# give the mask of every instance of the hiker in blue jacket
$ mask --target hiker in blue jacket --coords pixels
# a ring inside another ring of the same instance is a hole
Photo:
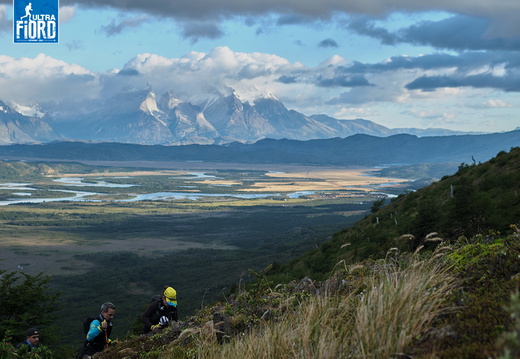
[[[26,340],[22,343],[17,344],[15,347],[18,349],[22,347],[23,346],[27,346],[29,351],[39,347],[39,338],[40,340],[39,331],[35,328],[31,328],[27,330],[26,335]]]
[[[110,342],[110,336],[112,329],[112,320],[115,314],[115,305],[110,302],[106,302],[101,307],[101,313],[96,317],[88,317],[84,323],[84,326],[89,326],[83,329],[86,331],[86,338],[76,357],[79,359],[90,356],[103,350]]]
[[[153,297],[151,302],[141,317],[141,319],[144,325],[144,333],[155,332],[168,326],[169,321],[178,321],[177,306],[177,298],[175,289],[169,286],[165,286],[161,296],[158,295]]]

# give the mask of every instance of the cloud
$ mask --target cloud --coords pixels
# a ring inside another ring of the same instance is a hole
[[[281,75],[276,81],[277,81],[284,84],[293,84],[298,82],[296,76],[285,75]]]
[[[508,76],[497,76],[488,73],[484,74],[472,75],[463,77],[459,76],[422,76],[416,79],[405,86],[409,90],[413,90],[432,91],[438,88],[455,88],[464,87],[500,89],[506,92],[520,92],[520,78],[518,75]]]
[[[131,68],[127,68],[129,69],[123,69],[117,72],[117,75],[120,76],[138,76],[140,75],[139,71],[136,70]]]
[[[327,39],[325,39],[319,42],[318,46],[322,48],[336,48],[338,47],[338,43],[334,40],[329,38]]]
[[[490,20],[483,18],[477,18],[460,15],[434,22],[431,21],[419,23],[401,31],[400,36],[402,42],[408,42],[420,45],[426,45],[438,48],[461,50],[513,50],[515,51],[520,49],[520,39],[516,38],[492,36],[488,31],[490,27]]]
[[[384,0],[342,1],[331,0],[313,1],[276,0],[254,1],[232,0],[215,1],[211,0],[181,0],[174,2],[163,0],[129,0],[122,2],[118,0],[60,0],[60,14],[66,22],[72,15],[76,6],[99,8],[111,7],[122,12],[130,12],[141,15],[121,21],[114,20],[103,28],[108,34],[114,35],[130,27],[139,26],[147,15],[173,19],[185,24],[184,34],[194,42],[203,37],[216,38],[221,35],[220,23],[225,20],[241,18],[246,19],[275,16],[275,23],[280,26],[333,20],[340,14],[351,16],[350,29],[359,33],[376,38],[386,44],[392,44],[396,42],[409,42],[453,49],[504,48],[519,49],[520,24],[517,20],[517,15],[520,11],[520,1],[500,1],[478,0],[470,2],[447,0],[439,0],[434,3],[411,0],[398,0],[390,2]],[[435,22],[423,22],[393,33],[381,27],[375,26],[371,19],[381,19],[393,13],[417,13],[431,11],[442,11],[455,16]],[[203,25],[204,29],[198,31],[194,25],[189,24],[194,21]],[[0,0],[1,4],[13,4],[8,0]]]
[[[120,33],[124,31],[129,28],[135,28],[140,26],[144,23],[150,21],[150,17],[143,15],[137,15],[139,16],[127,17],[118,17],[117,19],[113,19],[109,25],[103,26],[102,25],[101,30],[107,34],[108,36],[112,36]]]
[[[388,15],[397,12],[406,13],[440,11],[469,17],[486,21],[486,34],[493,38],[520,37],[520,24],[517,20],[517,15],[520,11],[520,1],[500,1],[478,0],[469,2],[465,1],[439,0],[434,3],[414,0],[398,0],[389,2],[385,0],[373,0],[339,1],[333,0],[311,1],[277,0],[252,1],[234,0],[179,0],[174,2],[167,0],[128,0],[123,2],[118,0],[60,0],[61,5],[77,5],[102,8],[110,7],[124,11],[149,14],[172,18],[181,21],[189,20],[206,21],[211,20],[219,22],[226,19],[231,19],[239,17],[250,18],[269,16],[274,14],[279,16],[279,25],[302,23],[306,21],[319,21],[330,20],[338,14],[361,15],[378,18],[383,18]],[[9,0],[1,0],[1,3],[9,4]],[[373,27],[372,32],[380,30]]]
[[[7,10],[6,6],[2,5],[0,5],[0,33],[3,33],[8,31],[12,29],[12,21],[8,20],[7,15]]]
[[[181,23],[183,37],[190,39],[194,43],[202,38],[213,39],[221,38],[224,34],[219,25],[213,22],[205,21],[187,21]]]
[[[5,75],[0,77],[0,99],[22,103],[28,103],[38,101],[68,101],[80,98],[84,99],[97,96],[100,87],[97,77],[86,69],[80,66],[63,62],[42,54],[40,54],[33,58],[21,58],[17,59],[7,56],[0,55],[0,74]]]
[[[291,14],[291,15],[280,15],[276,21],[276,24],[281,26],[286,25],[299,25],[309,23],[313,21],[313,18],[306,16],[295,15]]]
[[[458,55],[440,53],[414,57],[408,56],[395,56],[380,63],[370,64],[355,61],[349,64],[329,65],[319,69],[320,73],[316,78],[316,86],[339,86],[343,83],[347,85],[370,86],[380,86],[374,79],[382,80],[382,76],[393,76],[398,73],[402,74],[406,73],[406,78],[411,80],[405,82],[399,81],[405,89],[412,90],[433,91],[440,88],[456,88],[460,87],[491,88],[507,92],[520,92],[520,54],[507,52],[488,52],[477,51],[473,52],[464,52]],[[372,81],[368,81],[366,76],[372,76]]]
[[[402,111],[402,114],[407,115],[425,120],[437,120],[444,119],[453,118],[453,115],[446,112],[438,112],[440,111],[434,109],[432,110],[425,110],[412,109],[408,110]]]
[[[365,16],[355,16],[347,23],[347,28],[361,35],[363,35],[378,39],[384,44],[389,45],[394,45],[396,42],[396,35],[391,33],[387,30],[381,27],[377,27],[374,23],[375,19]]]
[[[71,20],[75,16],[75,12],[76,8],[73,6],[60,6],[59,9],[59,20],[60,24],[66,23]]]
[[[126,88],[144,89],[149,83],[157,95],[172,90],[182,99],[196,102],[217,90],[228,92],[233,88],[245,102],[267,93],[273,93],[290,107],[302,111],[329,107],[331,114],[340,109],[374,105],[378,103],[408,103],[415,99],[448,100],[472,88],[481,91],[480,96],[491,90],[499,90],[505,92],[520,92],[520,53],[516,57],[504,52],[466,52],[459,54],[436,54],[412,57],[408,56],[396,56],[379,63],[350,62],[339,56],[334,56],[315,67],[307,67],[300,63],[291,63],[286,59],[272,54],[236,52],[227,47],[217,47],[208,52],[190,52],[181,57],[171,58],[149,53],[138,54],[120,68],[107,72],[93,73],[80,66],[63,62],[42,54],[35,57],[17,59],[0,55],[0,99],[22,103],[29,101],[72,101],[86,97],[108,99]],[[488,108],[498,108],[505,105],[497,100],[487,103]]]
[[[474,107],[478,108],[510,108],[513,106],[512,105],[505,101],[498,99],[491,99],[484,101],[477,106]]]
[[[331,78],[323,78],[319,76],[315,84],[320,87],[348,87],[369,86],[373,86],[366,78],[360,75],[354,75],[352,76],[338,76]]]
[[[70,51],[83,49],[84,48],[83,43],[82,41],[76,40],[72,40],[72,41],[65,43],[65,45]]]
[[[347,27],[351,30],[359,34],[368,36],[377,39],[387,45],[394,45],[400,43],[409,43],[420,46],[431,46],[439,49],[462,50],[520,50],[520,39],[508,37],[491,36],[489,32],[491,20],[484,18],[478,18],[461,15],[451,16],[451,17],[436,21],[423,21],[405,28],[402,28],[395,32],[391,32],[384,28],[375,25],[376,19],[365,17],[354,17]]]
[[[174,2],[163,0],[127,0],[123,2],[116,0],[60,0],[60,18],[63,23],[73,17],[76,7],[105,8],[110,7],[121,12],[134,14],[133,16],[114,19],[101,28],[110,37],[128,29],[137,27],[153,18],[174,20],[181,29],[181,34],[194,43],[202,39],[217,39],[223,36],[222,23],[228,20],[241,20],[246,23],[259,25],[259,34],[271,26],[312,25],[337,22],[348,18],[348,30],[376,39],[387,45],[406,43],[422,46],[432,46],[439,49],[464,50],[480,50],[487,49],[520,50],[520,23],[517,19],[517,15],[520,11],[520,1],[500,1],[478,0],[470,2],[447,0],[439,0],[434,3],[411,0],[398,0],[390,2],[384,0],[342,1],[331,0],[313,1],[276,0],[254,1],[232,0],[215,1],[211,0],[181,0]],[[376,25],[377,21],[396,13],[410,14],[431,12],[433,11],[443,12],[452,16],[436,21],[424,21],[393,31],[381,26]],[[338,47],[337,41],[330,39],[326,39],[319,43],[319,47]],[[0,7],[0,31],[7,29],[5,17]],[[13,4],[8,0],[0,0],[4,4]]]
[[[234,52],[226,47],[217,47],[207,53],[191,52],[180,58],[169,58],[149,53],[139,54],[125,64],[117,76],[111,73],[103,74],[102,79],[106,96],[128,86],[137,88],[141,88],[147,83],[151,83],[155,92],[160,93],[172,90],[185,100],[210,93],[217,89],[231,88],[235,89],[245,98],[269,92],[271,84],[275,83],[278,78],[287,73],[296,72],[302,68],[302,64],[291,64],[285,59],[271,54]]]

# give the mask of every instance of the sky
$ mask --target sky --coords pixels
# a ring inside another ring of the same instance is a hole
[[[218,0],[60,0],[59,5],[59,44],[22,44],[13,42],[13,1],[0,0],[0,101],[28,106],[38,102],[73,103],[80,100],[108,98],[125,89],[151,89],[159,96],[171,90],[181,99],[194,102],[215,93],[228,94],[233,91],[245,102],[263,96],[275,96],[288,108],[307,115],[324,114],[340,119],[366,119],[390,128],[442,128],[460,131],[496,132],[510,131],[520,127],[520,21],[520,0],[436,0],[349,0]]]

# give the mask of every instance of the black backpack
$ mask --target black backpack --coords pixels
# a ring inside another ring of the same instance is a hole
[[[85,335],[87,334],[90,329],[90,325],[92,321],[97,320],[99,320],[99,316],[88,316],[83,322],[83,330]]]

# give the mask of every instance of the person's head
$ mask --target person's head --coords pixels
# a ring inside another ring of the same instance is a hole
[[[29,345],[35,346],[35,347],[39,345],[39,331],[35,328],[31,328],[27,330],[26,337],[27,342],[31,344]]]
[[[106,319],[107,321],[111,321],[113,318],[115,314],[115,306],[114,304],[110,302],[105,302],[107,303],[103,303],[101,307],[101,314],[105,320]]]
[[[176,307],[177,305],[176,290],[173,288],[169,286],[165,286],[164,290],[163,291],[163,300],[166,305],[172,306]]]

